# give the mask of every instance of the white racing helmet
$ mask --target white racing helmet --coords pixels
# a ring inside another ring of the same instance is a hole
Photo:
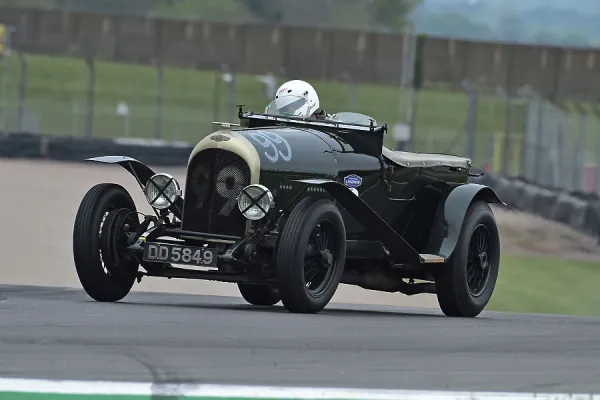
[[[318,96],[313,86],[306,82],[301,80],[291,80],[280,86],[276,92],[275,99],[268,104],[265,110],[266,114],[301,117],[306,118],[310,117],[318,110],[320,105]]]

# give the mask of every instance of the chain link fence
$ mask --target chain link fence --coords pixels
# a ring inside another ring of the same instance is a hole
[[[597,105],[587,103],[583,104],[571,102],[563,104],[556,104],[541,97],[526,85],[513,93],[508,94],[502,89],[498,90],[499,96],[505,100],[505,125],[503,131],[494,132],[489,139],[489,146],[491,150],[490,169],[506,176],[518,177],[541,186],[581,192],[595,193],[600,182],[596,172],[596,165],[600,157],[600,143],[598,139],[598,120]]]
[[[216,71],[164,68],[159,61],[152,66],[130,65],[61,57],[50,57],[12,52],[0,64],[0,126],[4,132],[23,132],[90,137],[123,137],[195,142],[214,130],[213,121],[236,121],[236,104],[245,104],[246,108],[262,111],[278,86],[289,78],[283,70],[252,76],[237,74],[234,66],[224,64]],[[410,74],[403,77],[404,87],[384,87],[357,85],[350,74],[346,73],[336,82],[313,82],[321,98],[321,104],[328,112],[351,111],[363,112],[389,124],[386,146],[417,151],[447,153],[471,157],[476,166],[508,176],[519,177],[536,184],[577,191],[594,192],[600,183],[595,167],[600,156],[600,143],[597,139],[599,110],[597,105],[585,104],[555,105],[543,99],[527,86],[510,93],[501,88],[491,91],[468,81],[462,81],[462,92],[431,90],[412,91],[409,86]],[[398,128],[412,127],[412,134],[399,144],[394,138]]]
[[[445,124],[431,124],[416,131],[416,150],[451,153],[470,157],[478,167],[506,176],[519,178],[541,186],[595,194],[600,186],[600,177],[597,172],[597,165],[600,160],[600,124],[600,108],[598,104],[572,102],[557,104],[543,98],[527,85],[511,92],[499,86],[495,91],[481,89],[465,80],[462,85],[467,100],[463,102],[465,109],[460,114],[464,121],[464,128],[451,131]],[[440,115],[445,108],[451,108],[451,102],[447,100],[445,104],[439,104],[432,113]]]

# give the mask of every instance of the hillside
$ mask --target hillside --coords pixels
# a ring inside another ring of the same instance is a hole
[[[421,32],[445,36],[451,36],[469,39],[496,40],[574,46],[592,46],[600,44],[600,26],[597,22],[600,18],[600,0],[577,0],[576,5],[563,0],[530,0],[526,1],[508,0],[423,0],[413,15],[416,27]]]
[[[436,36],[461,38],[471,40],[485,40],[583,47],[600,45],[600,0],[578,0],[574,3],[563,0],[339,0],[233,0],[52,0],[0,0],[0,6],[50,8],[75,11],[120,13],[175,18],[187,18],[216,21],[277,23],[287,25],[314,26],[375,30],[388,30],[401,29],[406,12],[418,5],[410,17],[418,32]]]

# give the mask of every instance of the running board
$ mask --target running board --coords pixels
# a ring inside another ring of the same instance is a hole
[[[429,254],[419,254],[419,257],[422,264],[424,264],[445,263],[447,261],[442,257],[437,255]]]

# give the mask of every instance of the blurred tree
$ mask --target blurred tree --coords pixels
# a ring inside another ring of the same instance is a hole
[[[256,16],[263,20],[267,22],[274,23],[278,23],[282,22],[284,5],[283,1],[259,0],[242,0],[241,2]]]
[[[422,0],[371,0],[369,5],[371,17],[373,25],[393,30],[397,30],[402,29],[407,18],[416,7],[421,4]]]
[[[507,14],[501,18],[497,28],[500,39],[505,41],[518,42],[522,40],[529,37],[528,33],[528,29],[525,23],[521,17],[515,14]]]
[[[565,36],[561,41],[563,45],[568,46],[583,47],[587,47],[591,46],[590,40],[584,35],[575,31],[574,33],[570,33]]]
[[[555,45],[559,43],[561,39],[559,34],[554,31],[546,30],[540,30],[533,35],[533,39],[535,43],[545,45]]]
[[[492,30],[486,24],[477,23],[462,15],[454,13],[445,13],[443,14],[432,14],[421,17],[417,22],[417,27],[419,31],[423,31],[429,34],[439,36],[444,36],[449,35],[458,38],[475,38],[478,40],[494,40],[495,36]]]
[[[89,12],[95,12],[118,13],[126,14],[145,15],[151,12],[161,6],[173,6],[181,0],[92,0],[53,0],[54,7],[65,10]]]

